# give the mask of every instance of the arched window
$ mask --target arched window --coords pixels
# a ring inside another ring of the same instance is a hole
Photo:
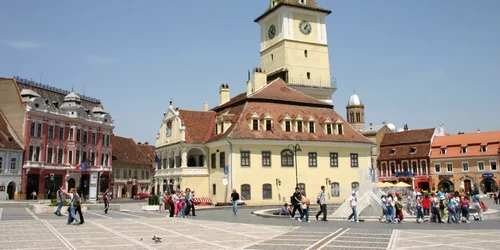
[[[411,174],[415,175],[418,174],[418,167],[417,162],[412,162],[412,169],[413,173]]]
[[[272,199],[272,185],[270,184],[263,184],[263,198],[264,200],[268,199]]]
[[[427,162],[423,161],[421,163],[421,170],[422,168],[421,172],[422,174],[426,174],[427,172],[427,168],[426,163]]]
[[[194,157],[189,157],[188,160],[188,167],[192,167],[196,166],[196,161]]]
[[[281,165],[284,166],[289,166],[293,167],[294,165],[293,153],[290,149],[286,149],[281,152]]]
[[[251,200],[251,186],[248,184],[244,184],[242,185],[241,186],[241,190],[240,194],[243,198],[247,200]]]
[[[357,112],[356,115],[356,121],[357,123],[361,122],[361,116],[360,112]]]
[[[298,182],[297,187],[299,187],[299,190],[302,191],[306,192],[306,185],[303,183],[299,183]]]
[[[352,191],[355,192],[359,191],[359,183],[357,182],[352,182],[351,185]]]
[[[403,162],[403,172],[408,172],[409,171],[408,162],[404,161],[406,162]]]
[[[350,117],[349,122],[352,123],[354,122],[354,112],[350,112],[349,119]]]
[[[382,176],[387,176],[387,167],[386,163],[383,163],[381,169],[382,167]]]
[[[395,167],[395,163],[393,162],[390,163],[391,171],[391,175],[395,175],[395,171],[396,171]]]
[[[340,187],[338,182],[335,182],[331,183],[331,193],[332,197],[339,197],[340,195]]]

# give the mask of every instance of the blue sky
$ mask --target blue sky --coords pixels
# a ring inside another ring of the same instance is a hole
[[[218,87],[223,83],[229,83],[232,96],[245,91],[247,71],[259,65],[259,26],[252,21],[268,7],[269,0],[163,1],[15,1],[2,1],[0,20],[0,76],[8,77],[16,75],[38,81],[43,71],[43,83],[70,90],[73,84],[76,91],[94,97],[101,99],[115,121],[115,134],[134,138],[137,142],[154,141],[170,97],[174,98],[174,105],[184,109],[203,110],[203,101],[208,101],[210,108],[219,103]],[[500,129],[499,99],[500,59],[500,1],[492,0],[470,1],[465,0],[419,1],[386,0],[382,1],[317,0],[320,5],[333,11],[327,20],[331,72],[338,82],[338,90],[333,96],[336,110],[345,117],[345,105],[354,88],[365,105],[366,122],[378,124],[386,120],[401,128],[406,122],[411,129],[435,127],[444,122],[448,133],[496,130]]]

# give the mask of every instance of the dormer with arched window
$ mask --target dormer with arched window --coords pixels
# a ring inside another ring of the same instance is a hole
[[[326,117],[328,118],[321,118],[320,120],[320,124],[324,133],[327,134],[333,134],[334,132],[334,128],[333,123],[330,118]]]
[[[343,135],[344,133],[343,121],[341,119],[337,119],[335,122],[335,133],[338,135]]]
[[[310,116],[307,121],[307,132],[311,133],[315,133],[316,132],[316,128],[315,127],[316,121],[314,117],[312,116]]]
[[[261,123],[264,131],[272,131],[273,129],[273,117],[268,113],[266,113],[261,116]]]
[[[293,128],[292,119],[290,115],[288,114],[287,114],[280,116],[280,118],[278,120],[283,130],[283,131],[288,132],[292,132]]]
[[[295,126],[295,131],[298,132],[305,132],[304,129],[304,123],[303,119],[301,115],[297,115],[297,118],[296,116],[294,120]]]
[[[259,131],[260,129],[260,123],[259,125],[260,116],[255,112],[251,114],[247,114],[247,118],[249,126],[249,128],[253,131]]]

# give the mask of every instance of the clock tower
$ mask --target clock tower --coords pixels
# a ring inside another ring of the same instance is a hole
[[[267,10],[255,20],[260,26],[260,61],[262,70],[267,74],[267,82],[280,77],[292,88],[325,102],[332,103],[332,95],[336,89],[336,82],[330,75],[330,71],[325,18],[332,12],[319,6],[315,0],[271,0]]]

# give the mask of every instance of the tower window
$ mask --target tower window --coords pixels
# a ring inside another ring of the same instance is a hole
[[[275,55],[271,54],[271,58],[272,62],[274,60],[274,56]]]
[[[310,72],[307,72],[307,79],[311,79],[311,75]]]
[[[308,57],[308,51],[306,50],[304,50],[304,56],[307,57]]]

